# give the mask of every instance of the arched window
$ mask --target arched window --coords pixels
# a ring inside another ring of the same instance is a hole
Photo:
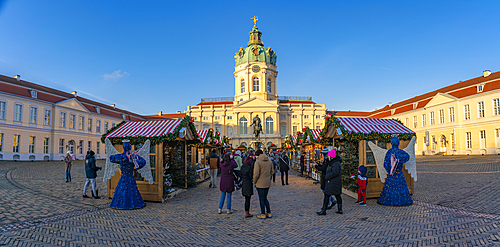
[[[270,93],[271,93],[272,89],[272,79],[269,77],[267,80],[267,92]]]
[[[266,134],[274,134],[274,133],[273,124],[274,126],[273,118],[271,117],[267,117],[266,120]]]
[[[243,118],[240,118],[239,123],[240,129],[240,133],[238,133],[244,135],[248,134],[248,128],[247,124],[248,122],[246,118],[245,117],[241,117]]]
[[[241,79],[241,93],[244,93],[245,91],[245,80],[243,79]]]
[[[203,123],[203,130],[209,130],[210,127],[209,124],[205,123],[204,125]]]
[[[254,77],[253,80],[253,91],[259,91],[259,79],[258,77]]]

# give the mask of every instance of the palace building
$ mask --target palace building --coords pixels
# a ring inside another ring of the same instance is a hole
[[[329,113],[336,116],[349,117],[390,118],[398,119],[407,127],[414,131],[418,135],[415,149],[417,154],[422,155],[434,154],[463,155],[500,154],[500,72],[492,73],[486,69],[481,76],[438,89],[400,102],[387,104],[384,108],[369,112],[334,111]]]
[[[67,151],[71,151],[78,159],[83,159],[88,150],[94,150],[97,158],[105,158],[104,144],[100,141],[102,134],[122,121],[132,121],[145,120],[143,116],[119,109],[112,105],[111,106],[100,103],[78,96],[76,92],[68,93],[29,82],[20,79],[20,76],[10,77],[0,75],[0,160],[62,160]]]
[[[234,80],[235,95],[231,97],[202,98],[200,103],[194,106],[188,106],[185,113],[194,118],[196,127],[200,130],[212,128],[231,138],[233,148],[241,145],[255,147],[255,141],[252,123],[257,118],[261,120],[262,130],[260,137],[261,147],[266,147],[272,144],[279,146],[284,142],[285,136],[295,133],[305,127],[313,129],[321,129],[324,124],[324,117],[326,113],[325,104],[316,104],[311,97],[285,96],[279,96],[277,89],[278,77],[277,62],[277,53],[270,47],[265,47],[261,39],[262,33],[257,27],[254,18],[254,25],[249,34],[250,40],[245,48],[241,46],[234,56],[235,61]]]

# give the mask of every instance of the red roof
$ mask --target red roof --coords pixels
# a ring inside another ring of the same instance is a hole
[[[231,104],[232,106],[233,102],[234,101],[219,101],[217,102],[201,102],[198,104],[196,105],[220,105]]]
[[[78,96],[58,90],[22,80],[18,80],[14,78],[2,75],[0,75],[0,91],[19,96],[31,98],[30,88],[37,91],[37,99],[40,100],[51,103],[57,103],[71,98],[75,98],[86,108],[91,112],[97,113],[95,108],[97,105],[100,109],[100,114],[122,119],[121,113],[125,115],[127,120],[145,120],[142,116],[128,111],[115,108],[108,105],[97,102]]]
[[[346,117],[357,117],[380,118],[385,118],[390,116],[425,107],[432,99],[435,96],[439,93],[448,94],[457,98],[462,98],[482,93],[477,91],[477,84],[484,84],[483,92],[486,92],[500,89],[500,71],[491,74],[487,77],[482,76],[448,86],[399,102],[392,104],[391,106],[387,105],[380,109],[370,112],[342,111],[331,111],[327,113],[337,116]],[[417,103],[417,107],[413,108],[413,103]],[[395,113],[391,113],[393,109]]]

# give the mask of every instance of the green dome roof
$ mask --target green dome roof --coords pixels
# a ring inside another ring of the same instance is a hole
[[[246,48],[240,47],[240,50],[234,55],[235,61],[235,66],[245,63],[254,62],[264,62],[272,64],[276,66],[277,55],[272,49],[271,47],[265,48],[261,39],[262,32],[258,30],[257,26],[255,24],[253,28],[249,33],[250,39]]]

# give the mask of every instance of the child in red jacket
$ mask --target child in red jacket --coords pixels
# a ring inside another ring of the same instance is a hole
[[[366,167],[363,165],[362,165],[358,168],[358,172],[357,185],[359,186],[358,193],[358,201],[355,203],[358,204],[361,206],[366,206],[366,198],[367,178],[367,167]]]

